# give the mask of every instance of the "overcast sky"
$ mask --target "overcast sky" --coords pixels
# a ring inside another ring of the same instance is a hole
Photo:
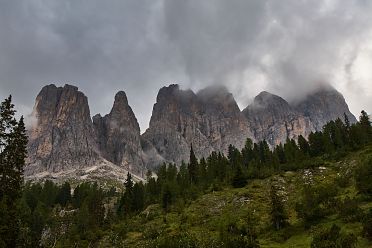
[[[190,0],[0,0],[0,95],[2,99],[11,93],[19,113],[26,115],[30,113],[36,96],[43,85],[53,83],[62,86],[66,83],[75,85],[88,96],[91,114],[108,114],[117,90],[124,90],[140,124],[142,133],[147,127],[159,87],[178,82],[182,87],[197,90],[211,84],[225,84],[237,99],[239,105],[242,109],[263,89],[292,100],[301,97],[322,83],[330,83],[344,95],[353,113],[357,115],[362,108],[372,113],[372,0],[212,0],[208,1]]]

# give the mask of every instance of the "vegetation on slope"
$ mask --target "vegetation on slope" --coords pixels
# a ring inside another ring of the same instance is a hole
[[[367,114],[363,112],[358,123],[350,125],[347,119],[329,122],[321,132],[312,133],[307,140],[300,136],[298,141],[291,140],[270,150],[265,140],[254,145],[249,138],[242,152],[230,145],[227,157],[220,153],[213,153],[208,158],[197,160],[191,147],[189,163],[180,165],[166,164],[159,167],[156,178],[148,177],[147,183],[134,183],[129,174],[123,192],[112,189],[101,188],[97,183],[82,183],[72,190],[70,184],[57,185],[51,182],[22,185],[21,171],[25,155],[25,138],[23,121],[15,121],[10,97],[1,104],[1,144],[0,247],[220,247],[368,247],[372,245],[372,162],[372,128]]]

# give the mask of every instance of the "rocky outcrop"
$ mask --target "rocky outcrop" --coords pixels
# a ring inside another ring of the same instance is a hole
[[[226,152],[229,145],[232,144],[239,149],[243,148],[246,140],[248,138],[255,140],[254,136],[249,125],[246,121],[237,104],[232,94],[226,88],[221,86],[222,87],[208,87],[198,92],[197,95],[202,105],[203,113],[202,132],[207,136],[215,150],[219,151]]]
[[[190,90],[181,90],[177,84],[160,89],[153,110],[149,127],[141,137],[137,120],[129,104],[125,93],[121,91],[116,94],[111,112],[103,117],[98,114],[91,120],[87,97],[75,87],[70,85],[59,87],[48,85],[43,88],[37,97],[32,115],[35,124],[28,131],[29,139],[27,165],[25,169],[26,177],[32,175],[37,178],[47,175],[52,177],[60,175],[67,177],[86,178],[102,176],[112,177],[116,174],[123,178],[127,171],[143,177],[148,168],[152,169],[163,162],[173,162],[180,164],[181,160],[188,162],[191,143],[198,158],[206,157],[213,151],[227,152],[228,146],[231,144],[240,149],[244,146],[246,139],[250,137],[253,141],[266,140],[272,147],[290,138],[296,139],[300,135],[307,137],[310,132],[321,129],[324,124],[337,118],[344,119],[344,112],[352,123],[357,120],[350,112],[342,95],[332,88],[323,88],[309,95],[303,101],[290,104],[281,97],[265,92],[260,93],[248,107],[241,112],[231,93],[224,87],[208,87],[196,93]]]
[[[143,135],[144,150],[148,155],[148,152],[157,153],[159,159],[155,162],[166,161],[179,163],[183,160],[188,162],[190,147],[192,143],[196,155],[199,157],[206,157],[213,151],[226,151],[230,143],[240,148],[242,148],[247,137],[253,138],[248,125],[231,94],[223,87],[209,87],[195,94],[192,90],[181,90],[178,85],[171,85],[168,87],[164,87],[159,91],[150,122],[149,128]]]
[[[137,175],[141,178],[146,172],[142,158],[143,154],[140,141],[140,131],[138,123],[134,114],[128,103],[125,92],[118,92],[115,97],[115,101],[111,112],[103,117],[97,114],[94,118],[94,125],[91,119],[87,97],[74,86],[68,85],[57,87],[53,85],[48,85],[43,88],[37,97],[31,118],[36,119],[34,124],[28,131],[29,137],[27,165],[24,170],[27,179],[52,178],[71,178],[79,180],[112,179],[123,181],[128,171]]]
[[[344,120],[344,112],[352,124],[357,120],[350,111],[342,95],[330,86],[325,86],[308,95],[306,98],[299,102],[289,103],[281,97],[265,92],[260,93],[248,107],[242,111],[247,119],[257,140],[266,140],[272,147],[280,143],[284,143],[287,138],[295,139],[300,135],[307,137],[312,131],[321,130],[326,123],[337,118]]]
[[[314,126],[317,130],[321,130],[324,125],[328,122],[335,119],[339,118],[344,121],[344,114],[346,114],[351,124],[357,121],[354,115],[350,111],[346,102],[345,102],[344,96],[331,86],[327,86],[319,89],[316,91],[310,94],[303,100],[299,102],[293,104],[296,109],[300,112],[302,112],[305,116],[309,117]]]
[[[99,159],[99,153],[94,140],[94,134],[87,97],[75,87],[67,84],[63,87],[57,87],[53,84],[44,87],[38,95],[35,104],[32,115],[35,120],[33,125],[29,130],[28,158],[27,160],[28,164],[25,169],[26,175],[42,171],[50,171],[54,172],[87,166],[95,164]]]
[[[128,101],[126,95],[122,90],[116,94],[114,104],[110,113],[102,117],[99,114],[93,117],[93,122],[97,137],[97,141],[99,149],[103,158],[136,174],[141,176],[145,173],[145,169],[142,156],[143,157],[140,138],[140,129],[136,118],[131,108],[128,104]]]
[[[255,137],[258,140],[266,140],[272,147],[281,143],[284,144],[287,138],[296,139],[301,135],[307,137],[311,131],[315,131],[313,124],[308,117],[305,116],[290,105],[287,101],[280,97],[266,92],[262,92],[257,96],[256,96],[253,103],[243,110],[243,113],[249,122]]]

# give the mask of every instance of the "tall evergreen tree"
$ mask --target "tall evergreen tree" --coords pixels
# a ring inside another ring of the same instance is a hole
[[[278,230],[284,227],[288,224],[288,217],[285,210],[283,202],[283,198],[279,194],[276,186],[272,185],[271,188],[270,194],[271,202],[271,220],[273,227],[277,230]]]
[[[69,183],[67,182],[65,182],[59,189],[59,191],[57,195],[56,202],[60,204],[61,206],[65,207],[67,204],[71,199],[71,187]]]
[[[298,145],[300,149],[300,150],[304,155],[308,155],[310,152],[310,146],[307,140],[301,135],[298,138]]]
[[[125,191],[120,200],[118,208],[118,214],[121,215],[127,215],[131,213],[133,208],[133,188],[134,184],[132,178],[132,176],[128,171],[127,176],[127,177],[124,184],[125,188]]]
[[[243,163],[246,167],[253,158],[253,141],[249,138],[247,138],[244,148],[242,150],[242,157]]]
[[[191,143],[190,155],[190,159],[188,168],[190,181],[192,183],[196,183],[197,181],[198,163],[198,161],[195,155],[192,144]]]
[[[361,116],[360,114],[359,122],[363,136],[361,137],[363,141],[363,143],[367,143],[371,141],[372,137],[372,133],[371,122],[367,113],[363,110],[362,112],[361,110]]]
[[[132,202],[132,211],[135,212],[143,210],[145,201],[144,199],[145,195],[144,186],[142,182],[138,182],[140,183],[136,183],[133,187],[133,198],[131,202]]]
[[[27,139],[23,117],[18,122],[14,116],[16,111],[15,111],[11,96],[10,96],[0,104],[0,199],[1,213],[6,213],[7,216],[1,216],[2,221],[0,223],[0,236],[4,244],[8,247],[15,246],[19,229],[19,216],[16,209],[16,203],[21,194],[21,189],[23,182],[23,167],[25,163],[25,159],[27,154],[26,147],[27,143]]]
[[[244,187],[247,183],[247,180],[245,175],[244,175],[240,165],[239,165],[235,168],[234,175],[232,181],[232,186],[235,188],[240,188]]]

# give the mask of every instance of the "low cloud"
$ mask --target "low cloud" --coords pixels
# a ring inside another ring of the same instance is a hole
[[[67,83],[75,84],[88,96],[92,115],[99,112],[104,115],[110,111],[116,91],[124,90],[141,126],[142,132],[147,127],[158,88],[173,83],[179,83],[182,87],[197,90],[212,84],[224,84],[231,90],[242,109],[263,89],[295,101],[323,84],[331,84],[343,93],[355,115],[363,108],[372,113],[372,46],[370,42],[372,35],[372,2],[363,0],[352,0],[348,1],[334,0],[317,1],[311,0],[248,0],[184,1],[180,0],[108,1],[39,0],[33,1],[22,0],[16,1],[0,0],[0,98],[12,93],[20,113],[26,115],[31,110],[35,97],[43,85],[53,83],[60,85]]]

